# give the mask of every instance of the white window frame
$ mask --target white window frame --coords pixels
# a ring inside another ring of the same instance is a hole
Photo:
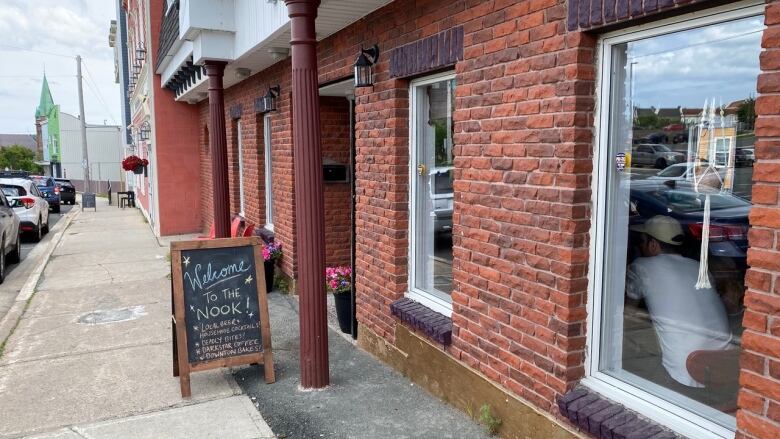
[[[415,225],[416,211],[415,194],[418,189],[416,174],[418,156],[417,143],[417,88],[438,82],[456,79],[456,74],[452,70],[411,81],[409,87],[409,149],[410,153],[409,168],[410,191],[409,196],[409,238],[408,253],[409,257],[408,274],[408,289],[406,296],[441,314],[450,317],[452,313],[452,301],[451,296],[436,295],[415,287],[416,283],[416,229]]]
[[[598,71],[596,88],[597,102],[595,117],[594,175],[592,186],[593,215],[590,233],[590,247],[587,328],[588,326],[585,367],[585,377],[580,383],[685,436],[706,439],[712,438],[721,439],[734,437],[735,429],[727,428],[706,418],[656,396],[641,388],[599,371],[599,366],[602,331],[602,309],[604,280],[605,246],[603,242],[607,232],[607,195],[608,171],[613,164],[609,155],[609,114],[611,91],[612,46],[640,39],[758,15],[765,14],[765,3],[752,0],[712,8],[705,10],[605,34],[600,38],[597,49]],[[648,387],[654,385],[647,380]]]
[[[236,125],[238,161],[239,187],[240,216],[245,216],[245,202],[244,179],[244,168],[243,149],[242,126],[241,120],[239,119]]]
[[[265,228],[272,232],[274,231],[273,216],[273,196],[272,167],[272,138],[271,115],[267,114],[263,116],[263,129],[264,155],[265,207]]]

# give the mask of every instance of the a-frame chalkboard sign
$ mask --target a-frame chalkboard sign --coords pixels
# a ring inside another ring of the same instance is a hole
[[[172,242],[171,247],[173,355],[173,374],[180,378],[182,397],[191,397],[190,372],[248,364],[263,364],[266,384],[275,382],[266,286],[262,265],[263,261],[259,237],[238,238]]]

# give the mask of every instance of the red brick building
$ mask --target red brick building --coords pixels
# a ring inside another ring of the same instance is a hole
[[[780,433],[779,245],[780,73],[780,2],[578,0],[480,1],[397,0],[390,2],[323,2],[317,24],[322,156],[334,173],[325,183],[326,264],[353,264],[359,344],[460,409],[470,411],[487,403],[503,422],[499,435],[510,437],[655,437],[777,437]],[[284,43],[290,32],[281,2],[233,12],[236,20],[194,25],[179,31],[193,42],[190,55],[173,52],[160,82],[199,110],[202,230],[211,226],[210,110],[202,79],[187,80],[192,63],[227,61],[224,97],[231,212],[242,212],[249,222],[266,227],[285,248],[281,268],[293,280],[297,277],[291,66]],[[371,87],[354,88],[353,67],[360,50],[376,44],[380,49]],[[276,109],[267,113],[260,99],[278,84]],[[241,18],[255,12],[270,21],[246,26]],[[247,44],[247,28],[263,34]],[[231,50],[207,52],[221,44]]]

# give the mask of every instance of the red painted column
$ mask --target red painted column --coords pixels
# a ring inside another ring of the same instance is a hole
[[[205,66],[208,77],[209,121],[209,140],[211,153],[212,171],[213,205],[215,238],[230,238],[230,215],[229,208],[230,204],[227,147],[223,89],[223,76],[226,62],[220,61],[206,61]]]
[[[301,387],[306,388],[322,388],[329,384],[326,296],[324,289],[325,255],[324,234],[324,209],[322,173],[322,151],[320,127],[315,25],[319,0],[285,0],[291,20],[292,70],[292,93],[295,193],[299,299],[300,349]]]

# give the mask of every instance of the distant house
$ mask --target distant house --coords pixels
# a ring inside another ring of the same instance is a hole
[[[0,148],[14,145],[18,145],[23,146],[29,149],[34,152],[38,151],[37,150],[37,146],[36,137],[30,134],[0,134]]]

